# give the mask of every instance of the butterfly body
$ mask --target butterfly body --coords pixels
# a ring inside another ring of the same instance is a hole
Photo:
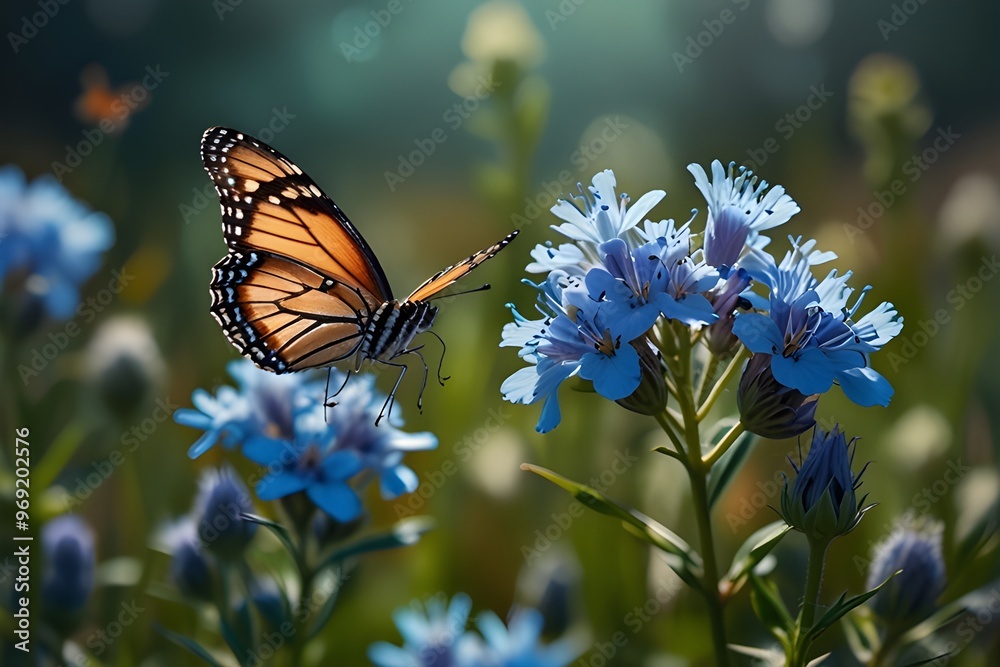
[[[365,331],[363,340],[359,353],[360,360],[368,359],[386,362],[406,353],[409,345],[415,336],[430,329],[437,314],[437,308],[427,303],[407,301],[402,302],[390,301],[381,305],[372,316]]]
[[[519,233],[515,231],[502,240],[433,275],[403,300],[394,298],[387,278],[373,251],[340,208],[295,164],[266,144],[235,130],[217,127],[205,131],[201,146],[202,161],[219,194],[224,236],[230,252],[213,268],[211,311],[232,344],[260,368],[277,373],[327,367],[353,357],[355,372],[367,361],[401,367],[398,358],[411,353],[419,356],[419,347],[410,347],[415,336],[429,330],[439,310],[429,302],[443,295],[443,291],[505,247]]]

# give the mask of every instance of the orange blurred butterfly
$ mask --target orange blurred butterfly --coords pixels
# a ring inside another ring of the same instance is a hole
[[[424,386],[427,379],[427,366],[419,352],[422,346],[409,347],[416,335],[430,330],[439,309],[430,303],[447,288],[500,251],[517,236],[518,231],[429,278],[402,301],[394,299],[387,278],[373,251],[340,208],[296,165],[266,144],[236,130],[214,126],[204,133],[201,144],[202,163],[214,183],[220,199],[224,235],[230,253],[213,268],[211,311],[232,344],[259,367],[277,374],[329,366],[352,357],[355,361],[346,376],[359,372],[365,360],[402,369],[381,413],[389,406],[407,368],[397,360],[407,354],[416,354],[424,365]]]

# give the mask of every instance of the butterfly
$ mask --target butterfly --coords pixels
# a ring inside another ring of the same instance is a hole
[[[403,300],[395,300],[385,273],[373,251],[342,210],[296,165],[273,148],[250,136],[230,128],[214,127],[205,131],[201,143],[201,160],[219,195],[224,236],[230,252],[213,267],[211,312],[232,344],[258,367],[278,374],[330,366],[353,357],[347,378],[367,361],[402,368],[380,416],[389,407],[407,369],[399,358],[414,353],[423,362],[425,386],[428,367],[419,351],[423,346],[409,347],[415,336],[430,330],[439,309],[429,302],[443,296],[442,292],[508,245],[519,234],[516,230],[500,241],[433,275]]]

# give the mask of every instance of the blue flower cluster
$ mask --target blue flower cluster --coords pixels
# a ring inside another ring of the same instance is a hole
[[[178,423],[205,431],[188,452],[191,458],[199,457],[218,443],[229,449],[240,447],[243,455],[269,470],[255,487],[261,500],[274,500],[303,492],[316,506],[341,523],[356,520],[364,511],[353,482],[366,470],[378,477],[383,498],[392,499],[416,489],[419,478],[402,461],[405,452],[436,448],[438,439],[431,433],[404,433],[397,413],[389,422],[374,426],[385,398],[375,390],[373,375],[353,376],[337,397],[337,406],[326,409],[324,382],[306,374],[275,375],[258,369],[245,359],[230,363],[229,370],[238,387],[222,386],[213,395],[199,388],[191,396],[196,409],[178,409],[173,417]],[[331,383],[340,386],[346,378],[337,371],[332,371]]]
[[[515,609],[506,624],[492,612],[483,612],[475,619],[479,633],[467,629],[472,603],[468,596],[458,593],[450,602],[437,598],[430,599],[424,606],[417,603],[395,611],[394,620],[404,640],[402,648],[382,641],[374,644],[368,650],[369,657],[377,667],[427,667],[434,665],[453,667],[562,667],[568,665],[580,655],[582,647],[576,642],[565,638],[549,644],[541,644],[543,617],[536,609]]]
[[[781,186],[770,187],[747,170],[712,162],[710,177],[700,165],[688,166],[709,210],[704,235],[693,234],[690,222],[678,225],[671,219],[654,222],[645,217],[666,195],[658,190],[643,195],[632,206],[627,195],[617,196],[615,175],[609,169],[595,175],[587,192],[557,203],[551,211],[565,222],[553,228],[572,242],[535,246],[528,272],[548,274],[539,282],[524,281],[537,290],[540,319],[528,319],[511,306],[514,320],[504,328],[501,346],[517,347],[527,365],[505,380],[501,390],[506,400],[524,404],[544,402],[537,430],[545,433],[560,424],[557,388],[572,376],[590,382],[598,394],[619,401],[635,393],[642,380],[640,356],[658,350],[656,329],[674,321],[705,335],[699,336],[711,353],[724,358],[740,343],[761,358],[754,370],[759,376],[763,363],[780,386],[788,389],[798,404],[839,384],[850,399],[861,405],[886,405],[893,392],[887,381],[869,366],[869,356],[898,334],[903,323],[890,303],[883,303],[865,316],[857,316],[862,298],[847,306],[853,291],[846,284],[851,272],[841,275],[832,270],[822,281],[814,278],[811,267],[835,259],[835,254],[816,251],[814,241],[791,240],[793,248],[779,264],[765,249],[770,239],[760,233],[785,223],[801,209]],[[811,425],[811,413],[802,423]]]
[[[44,177],[28,184],[22,171],[16,167],[8,166],[0,169],[0,284],[11,274],[23,273],[25,293],[39,300],[50,317],[64,320],[72,315],[80,299],[79,286],[93,275],[99,266],[104,253],[114,242],[114,229],[108,216],[93,211],[83,203],[75,199],[52,177]]]

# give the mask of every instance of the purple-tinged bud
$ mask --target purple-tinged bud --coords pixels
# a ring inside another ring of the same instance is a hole
[[[815,411],[818,404],[818,395],[806,396],[797,390],[783,386],[773,376],[770,364],[770,355],[757,354],[752,356],[745,369],[740,381],[737,393],[737,403],[741,421],[748,432],[771,439],[781,439],[793,437],[806,431],[815,424]]]

